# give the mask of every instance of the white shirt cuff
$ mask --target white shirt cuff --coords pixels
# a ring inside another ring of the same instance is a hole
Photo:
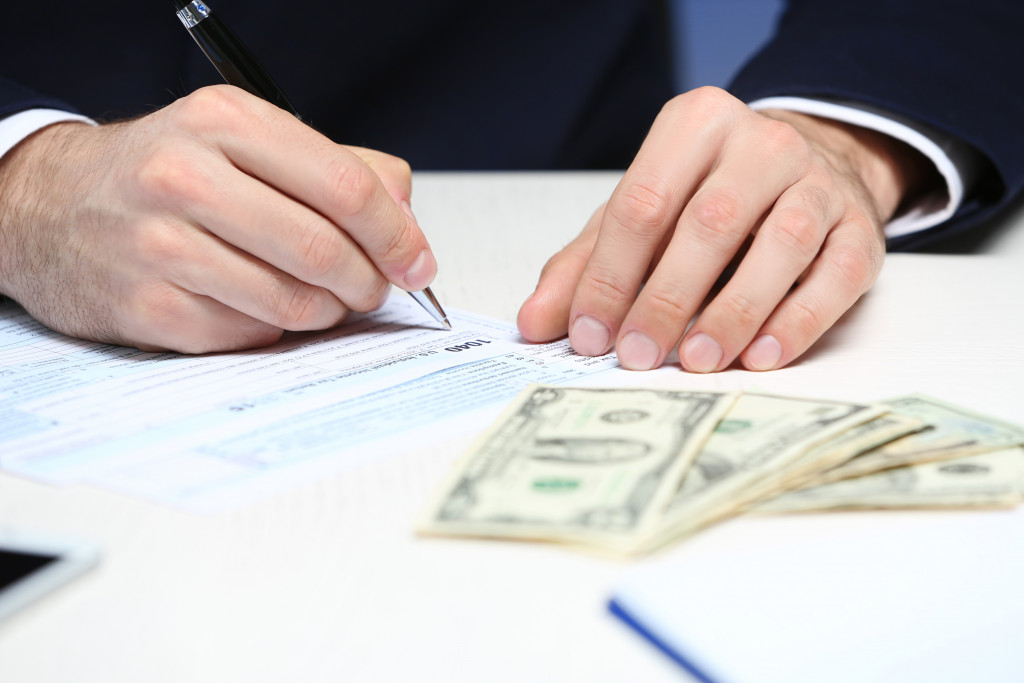
[[[55,123],[74,121],[79,121],[96,125],[94,121],[86,117],[65,111],[50,109],[29,109],[0,119],[0,158],[23,140],[39,130]]]
[[[902,213],[892,218],[885,228],[886,237],[892,238],[913,233],[938,225],[951,217],[963,201],[965,187],[969,187],[976,176],[978,165],[977,153],[961,141],[922,124],[861,103],[787,96],[764,98],[748,104],[754,110],[783,109],[831,119],[874,130],[900,140],[918,150],[933,163],[946,184],[946,193],[934,192],[922,198],[912,206],[905,207]]]

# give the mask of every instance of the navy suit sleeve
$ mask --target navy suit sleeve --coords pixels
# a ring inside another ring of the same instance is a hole
[[[1024,74],[1020,38],[1024,33],[1024,3],[1019,0],[791,0],[772,41],[741,70],[729,89],[745,102],[774,95],[818,96],[863,102],[921,122],[961,140],[977,150],[986,161],[979,178],[955,216],[936,228],[895,239],[888,246],[894,250],[914,249],[978,226],[1002,210],[1024,191]]]
[[[74,108],[56,98],[41,94],[12,81],[0,77],[0,118],[29,109],[38,108],[47,108],[63,110],[77,113]]]

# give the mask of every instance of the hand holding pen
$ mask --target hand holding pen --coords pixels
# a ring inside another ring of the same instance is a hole
[[[18,301],[32,316],[53,329],[72,336],[142,348],[197,353],[259,347],[275,342],[286,330],[319,330],[338,324],[351,310],[369,311],[384,303],[392,284],[418,293],[432,282],[437,266],[426,240],[408,208],[411,180],[408,163],[383,153],[338,145],[278,107],[235,87],[220,85],[201,89],[147,116],[98,126],[64,121],[38,131],[5,155],[0,171],[0,215],[0,292]]]
[[[178,17],[202,50],[227,83],[241,88],[274,104],[297,117],[302,118],[282,90],[240,39],[215,15],[208,4],[195,0],[173,0]],[[409,291],[414,299],[438,322],[450,329],[451,325],[436,299],[428,287],[420,291]],[[408,203],[408,192],[399,194],[398,200],[406,212],[413,218]]]

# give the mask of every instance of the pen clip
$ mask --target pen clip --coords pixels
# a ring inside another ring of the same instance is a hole
[[[197,0],[193,0],[183,6],[177,7],[183,3],[175,2],[177,8],[177,15],[179,19],[187,29],[191,29],[210,15],[211,11],[209,6]]]

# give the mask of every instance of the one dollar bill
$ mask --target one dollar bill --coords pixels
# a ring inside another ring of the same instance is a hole
[[[750,512],[764,514],[834,510],[874,509],[993,508],[1012,507],[1024,500],[1024,448],[1017,447],[948,460],[887,469],[871,474],[789,492],[754,507]]]
[[[641,534],[654,523],[688,471],[699,450],[736,399],[736,394],[654,389],[608,389],[534,385],[527,388],[463,458],[430,503],[419,530],[428,534],[530,539],[599,545]]]
[[[865,475],[891,468],[952,459],[1011,447],[1024,444],[1024,432],[1021,428],[924,395],[916,394],[882,402],[884,406],[895,413],[920,419],[928,426],[924,429],[857,456],[834,468],[822,472],[807,485],[817,485]]]
[[[778,473],[799,465],[807,453],[843,433],[880,416],[883,410],[873,405],[753,394],[744,394],[709,439],[653,530],[637,536],[615,549],[628,555],[651,552],[733,514],[757,500],[771,490]]]

